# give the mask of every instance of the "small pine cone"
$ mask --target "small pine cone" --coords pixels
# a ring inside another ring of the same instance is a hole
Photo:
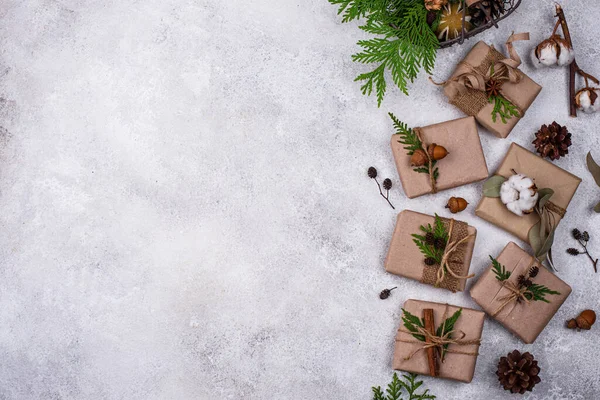
[[[518,393],[523,394],[527,391],[532,391],[533,387],[541,381],[539,376],[540,369],[537,362],[532,354],[528,352],[521,354],[519,351],[515,350],[506,356],[501,358],[498,364],[498,368],[496,374],[505,390],[509,390],[512,393]]]
[[[551,123],[553,124],[547,125],[543,124],[539,131],[535,134],[536,138],[532,143],[534,144],[539,154],[543,157],[548,157],[552,160],[557,160],[561,157],[563,157],[568,154],[568,147],[571,146],[571,135],[565,126],[562,126],[555,122]]]
[[[383,188],[386,190],[390,190],[392,187],[392,182],[389,178],[385,178],[383,182]]]
[[[377,172],[376,168],[372,167],[371,166],[368,170],[368,176],[373,179],[377,177]]]
[[[575,256],[579,255],[580,253],[577,249],[573,248],[568,248],[567,251],[568,254]]]
[[[529,271],[529,276],[532,278],[536,277],[538,275],[539,271],[539,267],[535,266],[533,266]]]
[[[523,286],[528,288],[528,287],[532,286],[533,282],[529,279],[526,279],[525,281],[524,279]]]
[[[433,233],[429,232],[425,235],[425,240],[426,244],[431,245],[433,245],[435,240],[435,237]]]
[[[434,241],[434,247],[439,250],[445,248],[446,244],[446,241],[442,238],[436,238]]]
[[[580,240],[582,237],[582,233],[577,229],[573,229],[572,232],[572,236],[575,238],[573,239]]]
[[[430,266],[434,266],[432,265],[436,264],[436,260],[435,259],[431,257],[426,257],[424,261],[426,265]]]
[[[526,279],[527,278],[523,275],[519,275],[517,282],[521,287],[524,283]]]
[[[586,231],[584,231],[582,235],[582,240],[586,242],[589,241],[590,237],[589,238],[589,233]]]

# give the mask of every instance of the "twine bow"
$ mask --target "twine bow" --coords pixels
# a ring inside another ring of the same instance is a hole
[[[508,289],[510,293],[498,299],[503,302],[498,308],[492,315],[492,317],[496,317],[506,306],[514,302],[523,301],[527,304],[530,302],[526,295],[529,291],[527,286],[520,287],[513,282],[514,281],[506,280],[502,282],[502,287]],[[532,259],[529,265],[526,269],[526,271],[530,269],[535,263],[535,258]]]
[[[492,45],[488,54],[480,65],[474,66],[464,60],[459,63],[459,66],[467,67],[467,71],[462,73],[455,77],[441,83],[437,83],[430,78],[433,83],[439,86],[444,86],[444,92],[452,104],[455,103],[465,112],[470,115],[475,115],[487,104],[486,83],[492,79],[502,84],[507,82],[514,83],[520,82],[522,75],[518,68],[521,64],[521,60],[513,45],[514,41],[529,40],[529,33],[513,34],[506,40],[506,47],[509,54],[508,58],[501,54]],[[483,92],[474,99],[469,99],[462,97],[472,90],[479,92]],[[524,115],[523,110],[515,102],[511,100],[501,91],[503,97],[510,101],[517,109],[520,116]]]
[[[466,275],[465,276],[455,273],[450,266],[450,257],[458,248],[462,244],[468,241],[471,237],[475,236],[472,234],[468,234],[468,235],[459,240],[452,241],[447,244],[441,260],[440,267],[437,272],[437,278],[435,284],[436,287],[440,285],[444,280],[446,276],[446,273],[457,279],[468,279],[475,276],[474,274]],[[451,219],[449,225],[448,233],[448,237],[451,238],[454,226],[455,219]]]

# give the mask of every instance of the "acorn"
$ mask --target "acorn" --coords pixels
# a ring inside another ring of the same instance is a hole
[[[575,329],[590,330],[592,325],[594,324],[596,319],[596,315],[594,311],[589,309],[582,312],[577,318],[567,321],[567,328],[571,329]]]
[[[447,205],[444,207],[449,209],[451,213],[455,214],[456,213],[460,212],[466,209],[466,208],[469,203],[463,198],[457,197],[451,197],[448,201]]]
[[[428,147],[427,151],[430,157],[434,160],[440,160],[444,158],[448,155],[448,151],[442,146],[437,145],[436,143],[431,143]]]
[[[429,160],[427,155],[424,150],[420,149],[416,149],[410,159],[411,166],[416,167],[424,166]]]

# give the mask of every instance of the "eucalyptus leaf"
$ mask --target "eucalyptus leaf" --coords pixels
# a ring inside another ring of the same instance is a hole
[[[544,208],[546,204],[549,200],[554,194],[554,190],[553,190],[549,188],[544,188],[539,190],[538,191],[539,198],[538,205],[540,209],[540,210]]]
[[[596,163],[592,157],[591,152],[588,152],[586,159],[587,166],[595,181],[598,186],[600,186],[600,166]]]
[[[540,219],[540,238],[542,243],[546,240],[547,236],[548,217],[547,213],[543,212],[542,213]]]
[[[547,254],[551,248],[553,244],[554,238],[555,229],[552,229],[549,233],[541,249],[536,253],[536,257],[539,259],[545,259]]]
[[[493,197],[495,198],[500,197],[500,190],[501,186],[507,179],[502,176],[494,175],[485,182],[483,186],[483,192],[484,196],[489,197]]]
[[[594,210],[596,213],[600,213],[600,201],[594,208]]]
[[[541,220],[531,228],[530,229],[528,234],[529,242],[531,246],[534,251],[534,254],[537,256],[538,251],[542,248],[543,244],[543,242],[540,236],[540,228]]]

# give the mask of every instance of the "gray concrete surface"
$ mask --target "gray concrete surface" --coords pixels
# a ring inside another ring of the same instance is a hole
[[[481,183],[409,202],[401,190],[389,146],[390,110],[413,126],[460,117],[461,113],[446,103],[442,93],[422,76],[406,97],[391,89],[379,110],[374,99],[362,96],[353,78],[366,68],[350,61],[357,40],[365,36],[352,24],[343,24],[328,1],[107,0],[3,0],[0,9],[0,399],[371,399],[370,387],[390,381],[393,342],[402,303],[411,297],[475,307],[468,294],[452,294],[384,273],[383,263],[397,214],[380,197],[365,171],[372,164],[395,182],[391,197],[397,208],[442,213],[448,195],[461,195],[474,204],[480,199]],[[533,352],[540,361],[542,382],[528,400],[600,399],[598,328],[582,334],[563,329],[564,321],[584,308],[599,306],[599,279],[586,259],[567,256],[563,250],[573,244],[568,231],[575,226],[591,231],[594,254],[600,255],[600,218],[589,210],[600,194],[585,168],[584,156],[590,148],[599,160],[598,115],[570,119],[567,114],[565,70],[535,71],[528,64],[522,68],[545,87],[540,97],[507,141],[480,132],[490,171],[496,168],[512,140],[529,148],[534,133],[542,123],[566,123],[575,136],[569,156],[556,163],[584,179],[557,236],[555,257],[562,277],[575,291],[534,345],[524,345],[488,318],[475,377],[470,385],[425,378],[425,384],[440,399],[502,399],[511,397],[498,387],[494,374],[497,358],[515,348]],[[511,31],[532,31],[532,43],[517,45],[522,56],[552,31],[553,0],[524,0],[520,9],[497,29],[480,36],[500,47]],[[592,1],[574,0],[565,3],[581,67],[600,75],[598,43],[600,11]],[[480,229],[471,270],[479,273],[487,267],[487,254],[497,254],[512,237],[474,216],[473,206],[460,216]],[[440,52],[434,76],[443,80],[475,41]],[[387,302],[377,299],[380,289],[399,286]]]

